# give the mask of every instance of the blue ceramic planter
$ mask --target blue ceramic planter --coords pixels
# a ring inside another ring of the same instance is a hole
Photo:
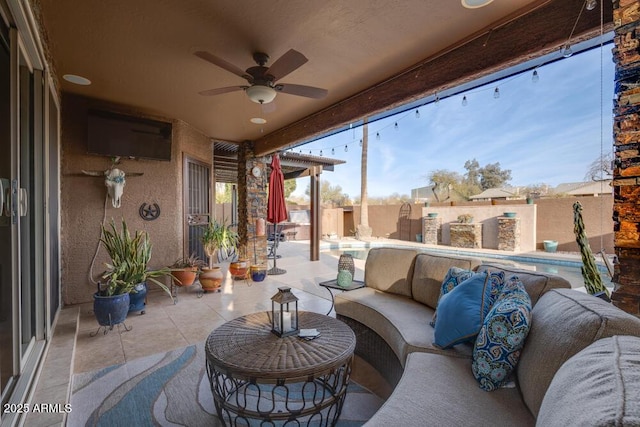
[[[96,293],[94,296],[94,312],[96,319],[101,326],[107,326],[111,327],[123,322],[126,318],[130,304],[129,293],[112,296],[101,296]]]
[[[130,292],[130,303],[128,313],[139,311],[143,313],[145,306],[147,291],[146,283],[140,283],[134,287],[135,292]]]

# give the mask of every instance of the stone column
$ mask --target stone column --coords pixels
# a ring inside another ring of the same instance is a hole
[[[441,240],[441,219],[436,217],[423,217],[423,243],[437,245]]]
[[[498,217],[498,250],[511,251],[520,251],[520,236],[521,232],[520,227],[520,218],[515,218],[500,216],[502,217]]]
[[[614,244],[618,262],[615,267],[613,301],[615,305],[637,317],[640,313],[640,153],[640,1],[634,0],[614,1],[614,19],[615,35],[614,60],[616,67],[615,79],[614,124],[613,132],[614,136],[615,155],[613,177],[614,199],[613,215],[614,223]]]
[[[254,158],[250,144],[245,144],[239,152],[238,159],[238,228],[241,250],[246,256],[250,264],[261,264],[267,267],[267,246],[266,233],[262,236],[256,236],[256,219],[261,218],[266,220],[267,210],[267,178],[268,170],[265,158]],[[252,172],[255,166],[260,171],[256,177]]]

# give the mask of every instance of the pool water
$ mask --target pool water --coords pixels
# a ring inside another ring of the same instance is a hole
[[[584,287],[584,282],[581,270],[582,263],[575,261],[558,260],[550,259],[546,263],[547,259],[534,259],[530,257],[520,257],[511,255],[507,258],[489,257],[484,257],[474,254],[473,256],[482,260],[483,263],[494,264],[502,264],[511,265],[517,268],[548,273],[560,276],[568,280],[573,288]],[[367,247],[360,249],[333,249],[326,252],[337,257],[343,254],[349,254],[355,259],[366,260],[369,250]],[[606,271],[606,266],[599,266],[600,272],[604,285],[611,289],[613,284]]]

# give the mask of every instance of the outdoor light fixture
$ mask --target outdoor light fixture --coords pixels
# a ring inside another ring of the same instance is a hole
[[[565,58],[569,58],[571,55],[572,57],[573,52],[571,48],[567,43],[563,48],[562,51],[562,56]]]
[[[91,84],[90,80],[84,77],[78,75],[70,74],[65,74],[64,76],[63,74],[63,79],[71,83],[78,85],[86,86]]]
[[[494,0],[461,0],[462,6],[466,8],[473,9],[482,7],[487,5],[489,4]]]
[[[271,319],[272,328],[271,332],[280,337],[284,337],[298,334],[299,330],[298,317],[298,299],[291,291],[291,287],[280,287],[278,293],[271,298],[272,302]]]
[[[586,9],[590,11],[595,9],[597,5],[597,0],[587,0],[586,3]]]
[[[533,83],[537,83],[539,80],[539,76],[537,70],[534,70],[532,76],[532,81]]]
[[[250,100],[256,103],[261,104],[266,104],[272,102],[275,98],[277,93],[275,89],[268,86],[256,84],[245,89],[245,91]]]

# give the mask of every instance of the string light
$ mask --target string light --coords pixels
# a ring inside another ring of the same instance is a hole
[[[395,121],[394,128],[397,132],[399,129],[398,123],[396,122]]]
[[[415,117],[418,118],[420,118],[420,113],[418,109],[416,109],[415,113]]]
[[[376,140],[380,140],[380,134],[378,131],[376,134]]]
[[[537,70],[534,70],[532,75],[532,79],[531,79],[533,83],[537,83],[539,80],[539,76]]]
[[[498,87],[496,87],[494,91],[493,97],[496,99],[500,98],[500,92]]]
[[[363,141],[361,138],[359,142],[360,147],[364,146],[363,145]]]
[[[467,97],[465,96],[467,95],[463,96],[462,102],[462,106],[467,106],[468,104]]]
[[[347,152],[348,152],[348,145],[345,144],[344,151]]]
[[[562,51],[562,56],[565,58],[569,58],[571,55],[572,57],[573,52],[571,48],[567,43],[563,48]]]
[[[320,150],[320,153],[319,153],[321,157],[323,156],[323,152],[324,151]]]
[[[590,11],[595,9],[597,5],[597,1],[595,0],[587,0],[586,3],[586,9]]]
[[[335,154],[335,150],[333,147],[331,150],[331,154],[334,155]]]
[[[434,101],[437,105],[438,102],[439,104],[440,98],[437,92],[435,92],[435,97]]]

